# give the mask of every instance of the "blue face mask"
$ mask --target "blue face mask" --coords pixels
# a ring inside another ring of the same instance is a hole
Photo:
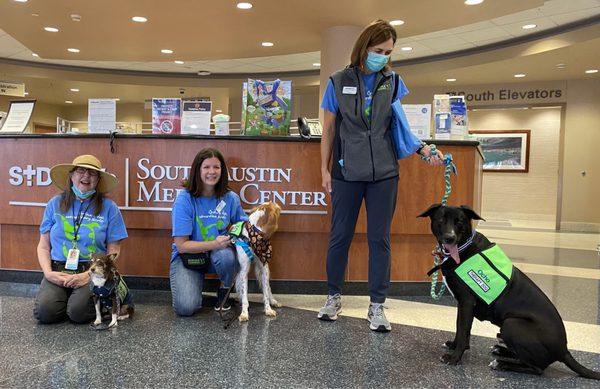
[[[377,72],[381,70],[387,64],[389,60],[389,56],[384,55],[373,52],[368,52],[368,54],[365,65],[368,70],[372,72]]]
[[[75,185],[72,185],[72,190],[75,195],[79,198],[84,200],[89,198],[95,194],[96,192],[96,190],[95,189],[85,192],[80,191]]]

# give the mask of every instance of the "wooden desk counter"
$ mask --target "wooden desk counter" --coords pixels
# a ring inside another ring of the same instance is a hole
[[[275,280],[326,280],[325,261],[330,223],[330,200],[321,187],[319,139],[306,141],[293,137],[256,138],[248,137],[118,135],[111,141],[108,135],[0,135],[0,199],[0,269],[39,270],[36,254],[40,223],[45,204],[58,191],[50,183],[49,168],[58,163],[68,163],[79,154],[95,154],[108,169],[119,177],[121,183],[109,196],[121,207],[130,237],[123,243],[120,270],[126,275],[168,277],[169,261],[171,250],[171,205],[197,151],[205,147],[215,147],[224,154],[229,170],[231,188],[240,194],[244,208],[249,209],[259,202],[274,199],[283,209],[279,232],[273,237],[274,255],[271,277]],[[427,220],[416,219],[416,215],[433,203],[440,201],[444,191],[443,168],[426,166],[416,155],[401,161],[397,207],[392,228],[392,281],[424,281],[432,262],[430,252],[434,245]],[[452,177],[452,193],[448,203],[469,205],[479,211],[481,204],[482,157],[476,141],[434,141],[444,153],[451,152],[459,172],[458,177]],[[350,253],[347,281],[367,281],[368,244],[366,237],[366,217],[362,209]]]

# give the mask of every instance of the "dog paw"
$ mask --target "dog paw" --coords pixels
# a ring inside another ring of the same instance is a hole
[[[444,342],[443,346],[450,350],[454,350],[455,348],[455,342],[451,340]]]
[[[460,361],[460,356],[456,356],[456,355],[452,353],[453,354],[445,354],[440,358],[443,363],[450,365],[457,365]]]
[[[239,321],[241,322],[245,322],[249,321],[249,317],[248,313],[241,313],[239,317]]]
[[[108,328],[113,328],[117,326],[118,326],[118,321],[116,320],[112,321],[108,326]]]
[[[270,305],[273,307],[277,308],[281,308],[282,306],[283,305],[276,300],[274,299],[270,301]]]
[[[101,319],[96,319],[93,323],[94,326],[97,326],[101,324],[102,323]]]
[[[277,312],[271,308],[265,310],[265,315],[271,317],[275,317],[277,316]]]

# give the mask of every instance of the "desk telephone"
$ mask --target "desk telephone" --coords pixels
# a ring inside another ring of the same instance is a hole
[[[318,137],[322,136],[322,127],[320,121],[317,119],[313,119],[309,120],[304,117],[298,117],[298,127],[300,135],[303,138],[310,139],[312,135]]]

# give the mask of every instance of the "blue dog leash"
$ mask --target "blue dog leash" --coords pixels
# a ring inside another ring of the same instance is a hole
[[[446,206],[448,198],[452,191],[450,177],[453,172],[456,176],[458,174],[456,166],[453,162],[452,155],[448,153],[444,158],[445,171],[444,175],[445,187],[445,191],[441,203],[442,206]],[[444,283],[436,294],[436,289],[438,281],[438,270],[435,270],[431,275],[431,286],[430,295],[435,300],[439,300],[443,295],[446,289],[446,285]],[[438,154],[437,147],[433,144],[429,145],[431,153],[430,157],[421,156],[424,161],[429,161],[431,157]],[[440,256],[434,254],[434,268],[438,269],[442,262],[439,257]]]

